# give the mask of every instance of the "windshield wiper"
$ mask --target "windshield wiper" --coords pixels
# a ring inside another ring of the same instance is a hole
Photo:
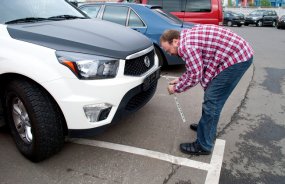
[[[29,17],[25,18],[17,19],[5,22],[5,24],[11,24],[22,23],[31,22],[35,22],[47,20],[46,18],[36,17]]]
[[[59,16],[54,16],[47,18],[50,20],[59,20],[74,19],[85,19],[88,17],[80,17],[72,15],[57,15]]]

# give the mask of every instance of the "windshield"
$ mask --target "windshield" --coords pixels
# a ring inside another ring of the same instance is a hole
[[[255,11],[251,13],[248,15],[255,16],[262,16],[263,15],[263,11]]]
[[[232,12],[230,13],[234,16],[240,16],[242,15],[234,12]]]
[[[66,2],[63,0],[1,0],[0,11],[0,23],[3,23],[19,19],[32,18],[32,17],[39,18],[47,18],[62,15],[69,15],[79,17],[85,17],[82,14]]]
[[[169,21],[176,24],[182,24],[183,22],[178,18],[170,13],[166,12],[161,9],[155,8],[157,9],[152,9],[152,11],[153,11],[159,15],[160,16],[164,18],[165,20],[165,18]]]

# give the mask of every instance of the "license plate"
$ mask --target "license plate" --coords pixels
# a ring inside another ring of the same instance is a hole
[[[152,83],[153,83],[159,79],[160,77],[160,67],[159,69],[149,75],[144,79],[143,86],[143,91],[144,91],[148,90]]]

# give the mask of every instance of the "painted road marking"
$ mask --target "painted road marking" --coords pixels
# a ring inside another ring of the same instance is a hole
[[[176,105],[177,108],[183,123],[186,123],[186,119],[184,115],[183,111],[179,102],[176,94],[173,94],[173,95]],[[161,75],[162,78],[164,78],[169,82],[170,82],[169,78],[176,78],[178,77],[168,76]]]
[[[69,139],[70,142],[78,144],[110,149],[138,155],[147,157],[164,161],[174,164],[189,167],[198,169],[208,171],[206,179],[205,184],[218,184],[219,182],[220,173],[223,159],[225,145],[225,141],[220,139],[216,140],[214,149],[210,163],[205,163],[189,159],[188,158],[178,157],[171,155],[155,151],[124,145],[107,142],[94,140],[84,139]]]
[[[163,75],[159,75],[163,78],[170,78],[174,79],[179,77],[180,76],[175,76]]]
[[[225,140],[217,139],[216,140],[212,156],[210,163],[211,166],[209,170],[208,171],[205,182],[205,184],[217,184],[219,183],[219,179],[222,165],[223,161],[224,152],[225,144],[226,141]]]

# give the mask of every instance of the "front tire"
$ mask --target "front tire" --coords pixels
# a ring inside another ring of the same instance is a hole
[[[227,24],[228,27],[232,27],[233,25],[232,21],[228,21]]]
[[[58,109],[49,95],[40,87],[33,82],[21,79],[17,79],[10,82],[7,86],[5,93],[5,114],[7,117],[8,123],[10,127],[12,135],[17,147],[22,154],[30,160],[34,162],[39,162],[51,156],[59,151],[62,147],[64,143],[64,136],[62,124]]]
[[[158,58],[159,62],[159,66],[164,67],[168,66],[167,65],[167,63],[165,59],[165,58],[160,50],[160,49],[155,46],[155,52]]]
[[[258,21],[256,24],[257,27],[262,27],[263,26],[263,22],[262,21]]]
[[[276,22],[274,20],[272,23],[273,28],[274,27],[276,27]]]

